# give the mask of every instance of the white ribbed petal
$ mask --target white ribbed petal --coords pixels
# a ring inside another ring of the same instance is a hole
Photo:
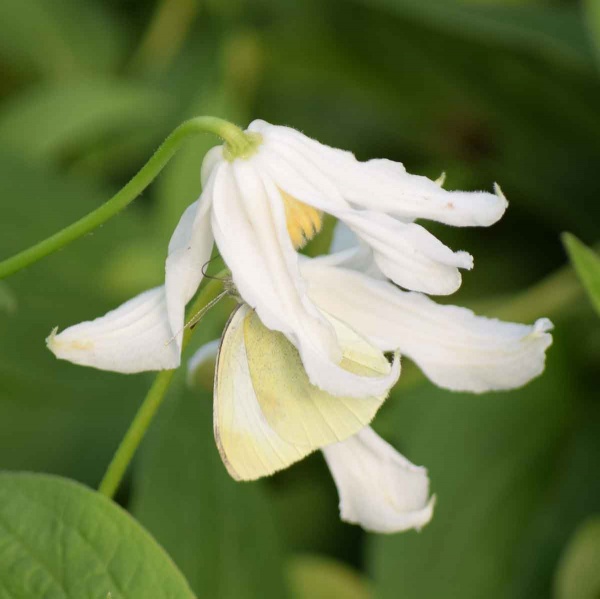
[[[170,342],[172,336],[167,316],[164,287],[157,287],[139,295],[102,317],[72,326],[57,334],[51,334],[47,341],[48,348],[59,358],[78,364],[121,373],[134,373],[144,371],[176,368],[180,361],[180,354],[175,342]]]
[[[426,469],[414,466],[374,432],[371,428],[367,427],[349,439],[323,448],[324,455],[337,487],[340,499],[340,514],[342,519],[351,523],[358,524],[371,532],[392,533],[412,529],[419,529],[429,522],[433,513],[434,500],[429,498],[429,482]]]
[[[250,161],[239,160],[231,164],[223,164],[215,184],[212,226],[220,253],[231,270],[233,280],[244,301],[255,308],[261,320],[268,328],[280,331],[287,335],[293,335],[302,327],[317,340],[325,355],[337,353],[334,332],[306,295],[298,266],[298,258],[287,232],[284,209],[280,200],[272,202],[265,187],[265,183]]]
[[[402,164],[383,159],[360,162],[349,152],[329,147],[307,137],[299,132],[289,128],[271,125],[263,121],[254,121],[248,129],[262,133],[266,143],[279,150],[284,146],[301,154],[317,168],[326,173],[329,180],[339,191],[343,198],[354,206],[384,212],[408,221],[418,218],[425,218],[456,226],[488,226],[500,219],[508,205],[501,193],[494,194],[485,192],[450,192],[443,189],[435,182],[427,178],[407,173]]]
[[[257,165],[271,176],[278,187],[299,200],[334,216],[347,225],[359,238],[373,250],[375,263],[386,276],[407,289],[442,295],[451,294],[460,287],[461,277],[457,268],[472,268],[472,257],[464,252],[453,252],[420,225],[404,222],[388,215],[370,210],[356,210],[343,198],[337,186],[309,160],[300,152],[280,143],[265,146],[257,157]]]
[[[266,327],[284,333],[300,352],[306,370],[312,383],[334,395],[361,396],[385,394],[398,376],[398,364],[382,377],[366,377],[353,374],[340,367],[342,353],[334,329],[312,302],[306,293],[305,284],[300,275],[298,254],[294,249],[287,230],[285,212],[278,189],[266,174],[258,172],[253,161],[237,160],[231,164],[223,164],[216,178],[213,199],[212,227],[220,253],[231,271],[236,288],[246,303],[253,307]]]
[[[217,165],[224,160],[223,155],[223,146],[215,146],[209,150],[205,155],[201,167],[201,181],[203,189],[207,186],[210,176]]]
[[[210,258],[214,241],[210,223],[210,214],[214,177],[212,171],[205,188],[199,200],[188,207],[184,212],[170,240],[165,268],[165,284],[169,322],[176,345],[180,350],[183,332],[186,305],[196,292],[203,277],[203,267]]]
[[[303,275],[309,284],[309,294],[319,307],[345,322],[374,345],[385,351],[395,349],[411,358],[436,385],[454,390],[480,392],[520,387],[543,372],[546,350],[553,340],[548,332],[552,326],[548,319],[541,319],[531,326],[506,322],[477,316],[465,308],[439,305],[422,294],[405,292],[384,281],[376,281],[360,273],[341,268],[329,267],[317,260],[303,262]]]
[[[433,294],[446,295],[453,293],[461,286],[461,276],[458,268],[471,269],[473,264],[472,256],[465,252],[454,252],[421,226],[413,223],[404,223],[386,215],[369,211],[338,213],[339,217],[367,244],[372,248],[374,260],[381,272],[397,284],[407,289]]]

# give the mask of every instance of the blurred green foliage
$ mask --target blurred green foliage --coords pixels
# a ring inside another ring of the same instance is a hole
[[[242,597],[513,598],[578,597],[584,550],[598,555],[598,534],[571,539],[582,523],[600,511],[600,407],[598,393],[600,334],[597,316],[571,272],[559,236],[566,229],[590,246],[598,241],[600,186],[600,33],[598,2],[556,0],[164,0],[1,0],[0,19],[0,257],[7,256],[48,235],[100,204],[132,176],[169,132],[185,118],[208,113],[246,125],[253,117],[293,126],[326,143],[352,150],[361,158],[384,157],[402,161],[410,171],[434,177],[446,170],[448,188],[487,188],[497,180],[511,203],[504,220],[488,231],[430,227],[453,247],[473,252],[477,264],[452,302],[481,306],[484,312],[518,320],[550,315],[557,331],[544,377],[521,390],[478,397],[437,390],[406,363],[403,378],[376,421],[376,428],[413,462],[428,466],[438,501],[434,521],[421,532],[382,538],[338,522],[336,491],[319,454],[266,482],[233,484],[220,463],[212,440],[210,395],[175,385],[119,499],[169,552],[199,597]],[[207,137],[191,142],[135,204],[95,233],[9,279],[0,294],[0,468],[56,473],[96,486],[151,378],[98,372],[55,361],[43,344],[50,330],[99,315],[135,293],[161,282],[167,241],[183,208],[199,196],[201,156],[216,141]],[[218,336],[227,312],[223,305],[199,325],[193,345]]]

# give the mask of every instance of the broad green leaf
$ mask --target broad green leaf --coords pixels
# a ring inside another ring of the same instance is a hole
[[[557,572],[555,584],[555,599],[596,599],[600,594],[600,516],[596,516],[583,524],[576,532],[573,538],[567,547],[563,556]]]
[[[100,229],[6,280],[19,302],[18,310],[8,317],[0,313],[0,468],[43,471],[66,475],[91,484],[97,483],[149,384],[145,375],[128,377],[81,367],[57,360],[46,348],[44,340],[54,326],[64,327],[100,315],[129,298],[106,283],[102,274],[108,263],[115,258],[108,255],[107,249],[117,250],[131,237],[141,236],[143,220],[138,206],[134,205]],[[10,153],[0,151],[0,191],[1,211],[0,258],[7,257],[69,224],[110,197],[110,190],[67,181],[64,177],[26,163]]]
[[[42,0],[1,0],[0,5],[0,60],[5,59],[19,77],[31,70],[49,78],[62,78],[91,73],[99,71],[105,72],[114,67],[122,54],[124,43],[123,27],[108,8],[106,3],[93,2],[89,0],[53,0],[49,2]]]
[[[54,163],[79,154],[94,144],[105,144],[112,139],[122,139],[139,130],[155,131],[161,127],[170,108],[169,99],[162,93],[142,85],[110,79],[88,79],[81,82],[66,84],[44,84],[27,89],[0,106],[0,144],[31,159]]]
[[[371,599],[373,596],[369,581],[363,576],[345,564],[328,557],[312,555],[299,555],[292,558],[288,566],[288,571],[293,599]]]
[[[369,537],[370,563],[376,583],[377,597],[381,599],[396,598],[400,590],[408,597],[447,597],[450,589],[464,599],[500,599],[508,596],[514,574],[519,565],[515,559],[527,526],[537,509],[551,481],[556,453],[561,444],[569,418],[572,396],[564,391],[565,365],[558,340],[550,352],[547,369],[542,377],[521,390],[478,396],[446,392],[425,384],[419,389],[393,396],[388,400],[389,411],[381,415],[391,440],[397,448],[413,462],[427,466],[437,500],[434,518],[422,531],[390,536]]]
[[[580,241],[573,235],[569,233],[564,233],[562,237],[563,242],[581,282],[585,288],[589,297],[597,312],[600,314],[600,256],[595,252]]]
[[[1,473],[0,478],[0,599],[29,599],[40,597],[48,599],[105,599],[109,593],[113,599],[193,599],[193,594],[184,578],[167,554],[133,518],[109,499],[73,481],[47,475]]]
[[[283,572],[283,549],[279,541],[270,500],[263,483],[236,483],[229,476],[221,461],[213,439],[211,394],[201,389],[190,391],[180,389],[178,394],[171,396],[161,413],[135,477],[132,511],[166,549],[186,576],[195,592],[201,597],[217,597],[221,599],[282,599],[287,596]]]

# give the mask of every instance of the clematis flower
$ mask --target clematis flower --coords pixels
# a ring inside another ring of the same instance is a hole
[[[432,382],[443,388],[475,392],[516,388],[525,384],[543,371],[546,351],[552,340],[548,332],[553,325],[544,318],[529,326],[480,317],[465,308],[437,304],[423,294],[403,291],[383,278],[374,265],[371,251],[358,244],[322,258],[301,258],[300,268],[310,298],[323,313],[348,325],[365,341],[382,351],[398,348],[415,362]],[[260,396],[265,385],[259,380],[264,369],[252,369],[252,335],[239,331],[235,355],[227,348],[220,358],[235,364],[235,368],[217,369],[215,383],[215,429],[218,447],[224,462],[234,478],[248,480],[270,474],[295,462],[317,449],[322,450],[339,492],[341,518],[375,532],[395,532],[424,526],[432,517],[434,500],[429,497],[429,480],[425,469],[413,465],[367,426],[358,428],[354,434],[321,444],[291,438],[271,416],[272,406]],[[218,353],[218,343],[214,341],[199,350],[188,362],[189,379],[194,381],[194,372]],[[235,406],[227,405],[226,418],[218,413],[230,394],[235,394]],[[298,409],[303,409],[304,397],[297,397]],[[218,431],[221,426],[226,426],[228,437]],[[281,372],[281,365],[273,364],[274,371]],[[226,331],[223,343],[231,344]],[[352,346],[359,347],[357,338]]]
[[[325,146],[290,128],[270,125],[263,121],[254,121],[246,133],[250,149],[237,156],[226,145],[213,148],[205,157],[202,168],[203,191],[201,197],[185,211],[171,239],[166,262],[164,286],[147,291],[99,319],[74,326],[49,337],[48,345],[57,357],[93,367],[127,373],[174,368],[179,365],[185,306],[200,285],[203,265],[209,260],[214,242],[230,270],[233,282],[244,301],[251,306],[269,329],[282,332],[299,351],[311,382],[331,394],[358,396],[379,393],[383,381],[353,375],[340,368],[343,353],[333,327],[308,294],[300,269],[298,249],[319,231],[324,213],[329,213],[348,225],[369,249],[375,265],[384,277],[405,289],[434,294],[450,294],[458,288],[462,279],[458,268],[472,268],[472,257],[465,252],[453,252],[414,220],[424,218],[456,226],[488,226],[500,219],[508,203],[500,193],[446,191],[428,178],[408,174],[401,164],[385,160],[358,161],[351,153]]]
[[[215,242],[243,304],[224,333],[231,339],[224,360],[230,366],[215,393],[216,441],[228,471],[237,479],[250,480],[282,469],[321,448],[339,491],[341,518],[384,533],[422,527],[431,517],[433,508],[426,471],[410,463],[367,427],[400,374],[398,351],[412,359],[434,383],[447,389],[480,392],[519,387],[542,372],[552,324],[544,318],[529,326],[480,317],[463,308],[437,304],[425,294],[447,295],[461,285],[460,269],[473,267],[471,255],[447,248],[414,219],[428,219],[455,226],[489,226],[501,217],[507,204],[501,192],[448,192],[429,179],[408,174],[402,165],[385,160],[358,161],[352,154],[322,145],[291,129],[254,121],[246,132],[251,150],[235,156],[226,145],[209,151],[202,165],[203,193],[184,213],[169,243],[164,285],[145,292],[97,320],[81,323],[49,337],[48,345],[57,357],[81,364],[125,373],[176,368],[180,362],[185,306],[198,289]],[[320,230],[324,212],[332,215],[347,227],[355,243],[327,256],[309,260],[297,251]],[[277,366],[266,363],[264,355],[272,340],[279,350]],[[263,352],[246,342],[263,338]],[[396,353],[391,365],[385,356],[386,351]],[[295,369],[281,380],[289,362]],[[225,424],[219,420],[221,410],[227,409]]]

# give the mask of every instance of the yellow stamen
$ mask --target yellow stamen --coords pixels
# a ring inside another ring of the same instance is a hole
[[[295,248],[300,249],[318,233],[322,225],[322,212],[299,201],[280,189],[281,196],[284,203],[288,233]]]

